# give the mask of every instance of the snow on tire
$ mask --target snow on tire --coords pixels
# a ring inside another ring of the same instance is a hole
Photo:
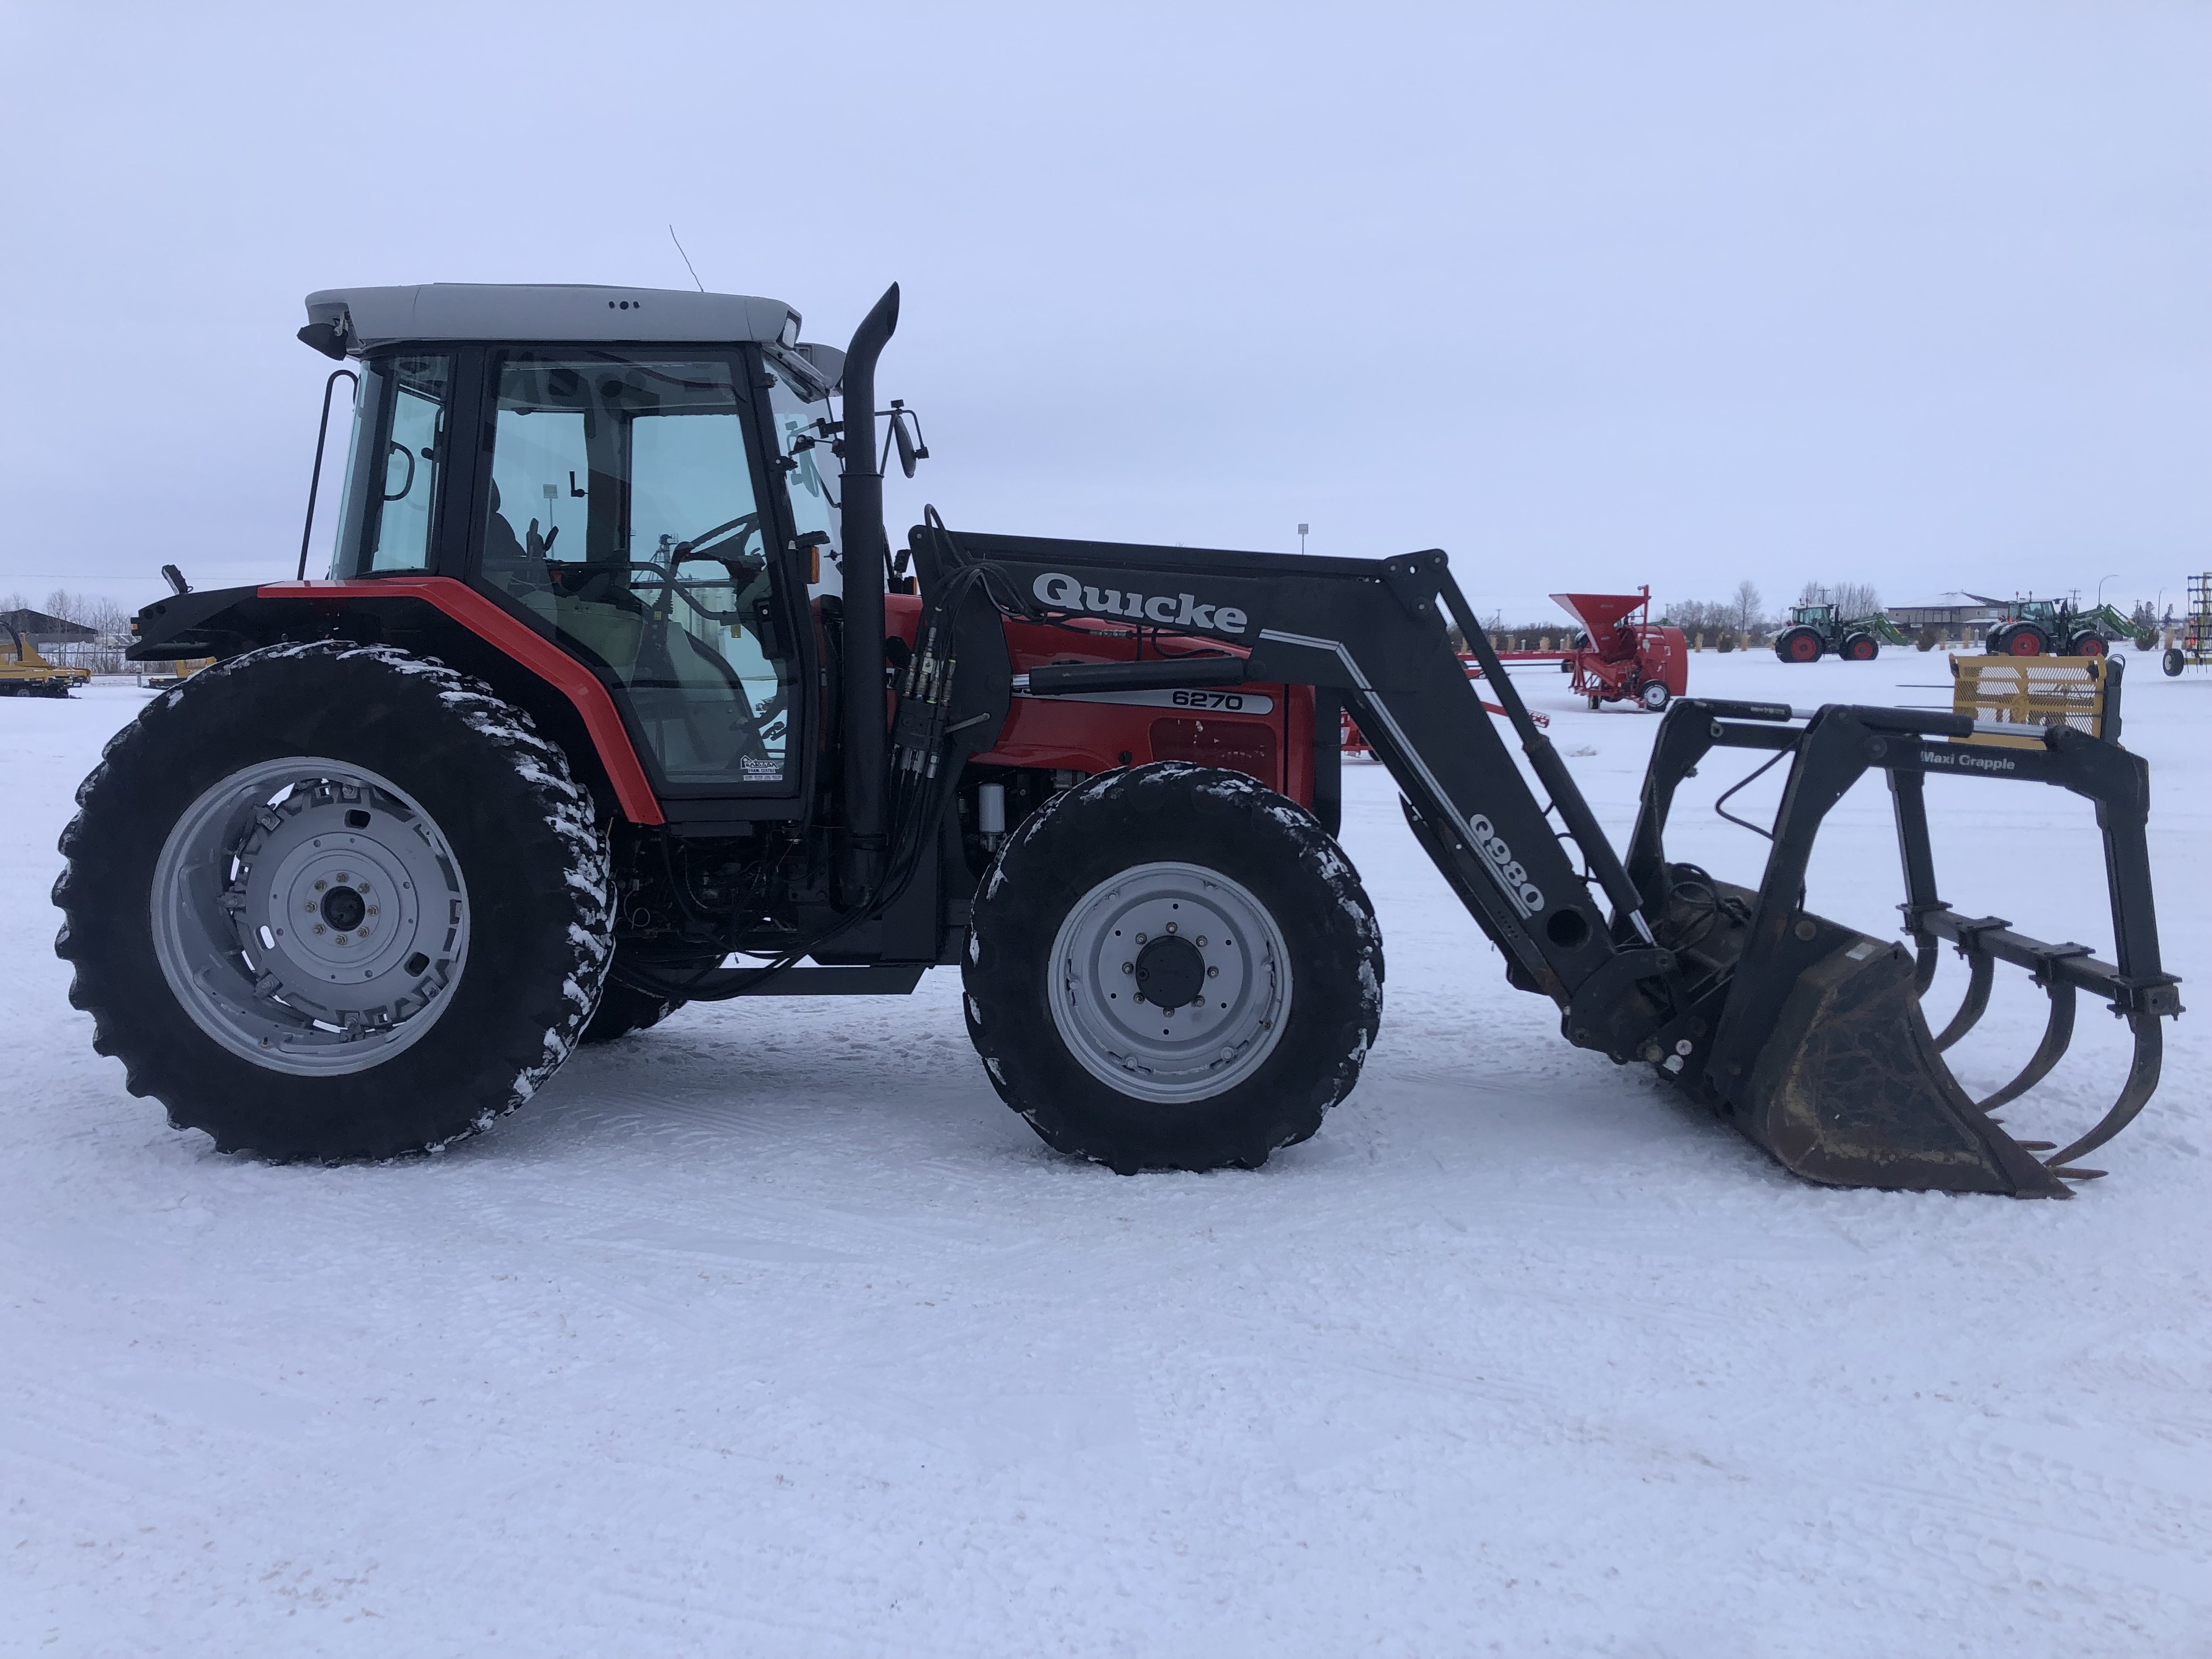
[[[265,647],[204,670],[150,704],[112,740],[76,795],[80,810],[59,842],[68,861],[52,895],[65,917],[55,950],[75,967],[71,1003],[94,1016],[95,1049],[122,1060],[131,1092],[161,1099],[175,1127],[204,1129],[222,1151],[330,1162],[438,1148],[526,1102],[566,1059],[597,1003],[611,952],[609,855],[586,793],[526,714],[441,664],[387,647],[320,641]]]
[[[1258,1168],[1275,1149],[1307,1139],[1355,1084],[1379,1027],[1383,969],[1379,929],[1354,867],[1312,814],[1242,773],[1169,762],[1107,773],[1058,797],[1020,825],[995,860],[978,894],[963,979],[969,1031],[996,1091],[1051,1146],[1130,1174],[1146,1169]]]

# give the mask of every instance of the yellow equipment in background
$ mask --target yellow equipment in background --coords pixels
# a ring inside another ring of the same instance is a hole
[[[73,685],[89,683],[93,675],[88,669],[48,663],[39,652],[34,642],[10,621],[4,623],[11,641],[12,655],[0,654],[0,696],[68,696]]]
[[[2038,733],[2017,738],[1979,732],[1965,740],[1984,745],[2045,748],[2039,730],[2058,725],[2117,742],[2119,735],[2119,703],[2124,661],[2119,657],[1969,655],[1949,658],[1954,678],[1953,711],[1982,721],[2022,726]]]
[[[142,677],[140,684],[149,689],[167,690],[179,684],[195,672],[215,665],[216,657],[177,659],[169,664],[172,671],[169,674]]]

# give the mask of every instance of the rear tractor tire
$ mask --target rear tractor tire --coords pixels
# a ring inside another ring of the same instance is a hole
[[[1241,773],[1168,762],[1107,773],[1059,797],[1017,830],[987,875],[976,901],[963,981],[969,1033],[995,1089],[1050,1146],[1132,1175],[1143,1169],[1258,1168],[1274,1150],[1305,1139],[1354,1085],[1379,1026],[1383,968],[1379,930],[1355,869],[1312,814]]]
[[[1785,630],[1776,641],[1775,648],[1778,657],[1785,663],[1808,664],[1818,661],[1824,652],[1824,643],[1819,633],[1812,629],[1800,627]]]
[[[77,794],[80,811],[60,840],[68,863],[53,892],[65,919],[55,950],[75,967],[71,1002],[94,1016],[95,1050],[122,1060],[130,1092],[161,1099],[175,1127],[205,1130],[221,1150],[283,1160],[376,1158],[439,1147],[480,1129],[529,1098],[565,1060],[595,1006],[611,953],[609,856],[587,794],[526,714],[441,664],[386,647],[322,641],[259,649],[197,673],[150,704],[114,739]]]

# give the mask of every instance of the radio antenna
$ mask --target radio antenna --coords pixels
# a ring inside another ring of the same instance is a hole
[[[694,281],[695,284],[702,294],[706,291],[681,244],[672,222],[668,227],[670,235]]]

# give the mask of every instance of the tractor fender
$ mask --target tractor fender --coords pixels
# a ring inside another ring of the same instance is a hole
[[[647,775],[610,693],[588,668],[528,624],[453,577],[394,576],[361,580],[283,581],[247,587],[193,592],[146,607],[134,623],[135,643],[126,654],[137,659],[184,654],[226,656],[283,641],[338,638],[399,646],[489,682],[499,694],[527,708],[568,755],[572,765],[605,806],[636,824],[657,825],[665,822]]]
[[[590,670],[546,637],[455,578],[381,578],[367,581],[299,581],[265,584],[256,591],[263,600],[305,601],[317,606],[405,596],[428,605],[498,655],[524,669],[562,696],[579,720],[622,814],[635,824],[657,825],[665,822],[650,781],[610,693]]]

